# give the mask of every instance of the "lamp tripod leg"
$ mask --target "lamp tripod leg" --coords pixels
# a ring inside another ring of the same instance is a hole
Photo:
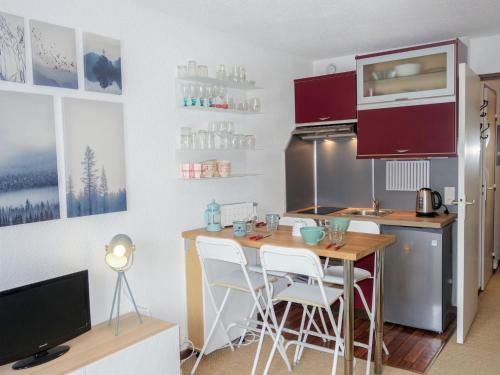
[[[124,272],[122,276],[125,283],[125,284],[127,288],[137,315],[139,320],[142,325],[143,322],[141,316],[139,312],[134,298],[130,287],[126,277]]]
[[[121,288],[122,284],[122,280],[123,272],[118,272],[119,281],[118,286],[118,293],[117,308],[117,312],[115,326],[115,336],[118,336],[119,331],[120,303]]]
[[[110,314],[109,320],[108,322],[108,326],[112,325],[111,324],[113,314],[116,300],[117,296],[118,286],[120,279],[119,272],[117,275],[117,279],[115,285],[114,295],[112,304],[112,308]]]

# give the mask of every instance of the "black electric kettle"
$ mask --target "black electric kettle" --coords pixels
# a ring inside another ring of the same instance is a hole
[[[417,191],[416,202],[416,215],[418,216],[431,217],[436,215],[438,213],[434,212],[434,211],[439,209],[442,205],[442,198],[439,192],[431,190],[430,188],[422,188]]]

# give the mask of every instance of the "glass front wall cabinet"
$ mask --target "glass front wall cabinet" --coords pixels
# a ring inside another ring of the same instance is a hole
[[[389,104],[391,102],[428,98],[449,97],[455,95],[455,43],[426,48],[418,49],[379,55],[369,55],[365,57],[359,57],[357,61],[357,86],[358,105],[381,103]]]

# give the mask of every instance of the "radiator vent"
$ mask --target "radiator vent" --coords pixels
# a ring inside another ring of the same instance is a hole
[[[430,186],[430,160],[414,160],[412,161],[386,161],[386,190],[391,191],[416,191],[421,188]]]

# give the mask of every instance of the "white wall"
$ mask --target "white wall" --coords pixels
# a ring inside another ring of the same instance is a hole
[[[220,202],[257,201],[261,212],[284,212],[284,149],[294,122],[293,78],[310,75],[311,63],[292,56],[246,44],[244,40],[232,40],[229,36],[209,31],[149,9],[129,0],[43,0],[1,0],[0,11],[75,28],[78,36],[87,31],[119,39],[122,43],[124,93],[122,97],[59,89],[0,83],[0,88],[107,100],[124,101],[128,200],[128,212],[0,228],[0,291],[5,289],[83,269],[89,269],[92,318],[94,323],[106,320],[110,308],[115,276],[103,263],[104,246],[115,233],[128,233],[136,243],[137,249],[135,263],[128,275],[137,303],[146,308],[155,316],[181,324],[181,338],[186,334],[184,259],[181,231],[202,226],[202,216],[206,204],[213,198]],[[205,126],[210,119],[232,119],[243,133],[256,133],[259,146],[265,150],[256,162],[265,171],[265,176],[239,179],[189,182],[177,180],[175,156],[179,128],[183,125]],[[219,63],[245,65],[250,77],[266,88],[261,93],[264,114],[259,116],[226,115],[218,113],[184,112],[176,108],[174,82],[176,65],[185,63],[190,58],[204,63],[213,68]],[[58,119],[58,148],[62,150],[61,123]],[[80,86],[83,60],[79,55]],[[58,169],[64,169],[61,158]]]
[[[494,35],[494,36],[475,38],[471,38],[469,44],[469,60],[471,67],[477,74],[500,73],[500,35]]]

